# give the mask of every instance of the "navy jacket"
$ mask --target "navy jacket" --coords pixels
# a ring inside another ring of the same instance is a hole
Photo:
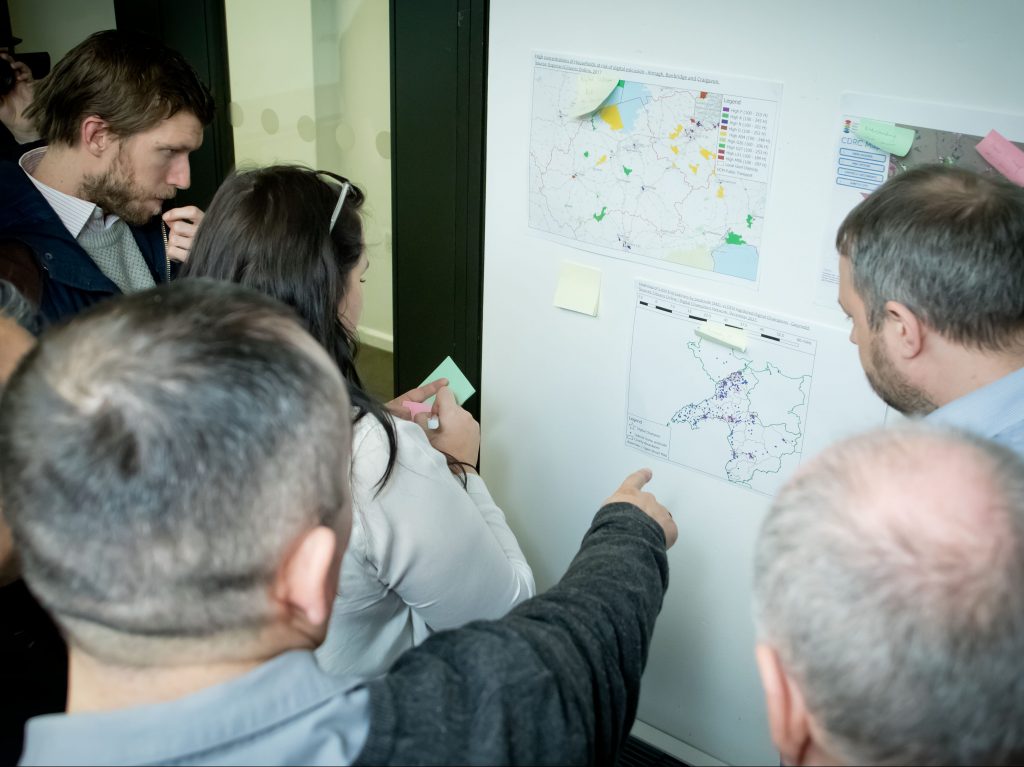
[[[59,217],[17,164],[12,162],[0,162],[0,240],[20,242],[28,248],[34,257],[41,276],[40,312],[47,322],[52,323],[65,319],[104,299],[121,293],[120,289],[106,277],[68,231]],[[143,227],[130,227],[135,239],[156,283],[169,281],[171,273],[165,250],[159,217],[155,217]]]

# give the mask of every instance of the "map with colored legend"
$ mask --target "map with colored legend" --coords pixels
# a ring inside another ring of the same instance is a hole
[[[754,283],[758,281],[762,238],[775,149],[781,84],[705,73],[669,71],[545,54],[535,54],[530,150],[529,227],[536,233],[574,247],[700,276]]]
[[[1000,173],[976,150],[986,131],[948,130],[919,118],[930,116],[913,102],[907,102],[905,109],[915,117],[902,121],[882,121],[854,113],[846,113],[833,124],[834,150],[829,216],[821,249],[821,268],[817,289],[816,302],[824,306],[838,309],[839,257],[835,245],[835,234],[845,217],[868,195],[889,178],[916,167],[938,164],[962,168],[984,175],[999,177]],[[858,126],[865,120],[908,130],[912,136],[905,155],[892,154],[858,136]],[[996,123],[1012,122],[997,114],[967,112],[962,124],[989,126]],[[866,97],[844,95],[843,106],[857,108]],[[1024,142],[1011,142],[1018,149],[1024,152]],[[945,114],[934,119],[941,126]]]

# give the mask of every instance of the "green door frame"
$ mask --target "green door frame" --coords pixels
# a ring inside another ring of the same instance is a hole
[[[395,382],[397,393],[413,388],[446,356],[451,356],[479,391],[481,357],[486,69],[488,1],[484,0],[391,0],[393,267]],[[479,395],[466,402],[466,408],[479,418]]]

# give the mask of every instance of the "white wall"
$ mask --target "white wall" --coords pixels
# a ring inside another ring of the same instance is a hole
[[[8,4],[13,33],[24,41],[15,49],[20,52],[46,51],[50,53],[52,66],[72,48],[93,32],[116,28],[113,0],[9,0]]]
[[[897,99],[891,112],[869,116],[914,124],[907,99],[1018,115],[991,128],[1022,125],[1024,93],[1012,73],[1024,72],[1024,50],[1017,39],[1024,26],[1024,4],[1016,1],[902,0],[831,3],[814,0],[743,0],[714,4],[680,0],[563,0],[493,0],[490,13],[482,405],[484,478],[508,516],[544,588],[563,573],[598,506],[628,472],[647,464],[655,470],[653,490],[676,516],[682,536],[670,555],[671,583],[653,642],[638,715],[663,746],[692,762],[778,763],[768,736],[761,690],[752,658],[754,635],[750,612],[751,553],[769,499],[718,479],[650,457],[623,444],[636,279],[649,280],[817,323],[822,341],[814,378],[842,378],[834,389],[812,388],[810,418],[843,410],[867,389],[837,311],[815,304],[820,252],[828,237],[833,158],[842,92],[855,91]],[[579,250],[539,237],[527,226],[534,51],[776,81],[783,84],[775,161],[765,217],[758,286],[742,286]],[[561,261],[570,259],[603,271],[600,312],[595,319],[551,306]]]

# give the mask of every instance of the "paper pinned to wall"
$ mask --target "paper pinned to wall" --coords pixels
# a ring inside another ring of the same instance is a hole
[[[1024,186],[1024,152],[1008,140],[996,130],[992,130],[975,146],[978,152],[991,165],[1010,181],[1018,185]]]
[[[1003,172],[984,156],[979,142],[987,144],[982,137],[996,125],[1001,132],[999,136],[1024,137],[1024,115],[981,111],[953,105],[943,105],[863,94],[843,94],[841,102],[842,117],[833,124],[834,150],[831,202],[820,253],[821,269],[815,302],[834,310],[837,322],[840,312],[838,305],[839,258],[835,244],[835,234],[842,221],[851,210],[887,179],[914,168],[939,164],[961,168],[990,177]],[[901,127],[914,135],[912,144],[905,157],[899,157],[875,146],[859,135],[858,127],[866,121]],[[1024,142],[1008,141],[1010,148],[1024,157]],[[999,152],[1000,157],[1009,157],[1012,165],[1013,153]],[[864,115],[874,115],[870,121]]]
[[[599,303],[601,282],[601,271],[597,269],[573,262],[563,261],[553,303],[557,307],[588,315],[593,317],[597,315]]]
[[[893,124],[871,119],[861,119],[856,128],[857,137],[886,152],[901,157],[905,156],[910,150],[914,140],[915,134],[914,130],[897,126]]]
[[[621,80],[617,74],[591,73],[579,74],[576,83],[576,96],[572,108],[572,116],[581,117],[595,111],[609,96]]]

